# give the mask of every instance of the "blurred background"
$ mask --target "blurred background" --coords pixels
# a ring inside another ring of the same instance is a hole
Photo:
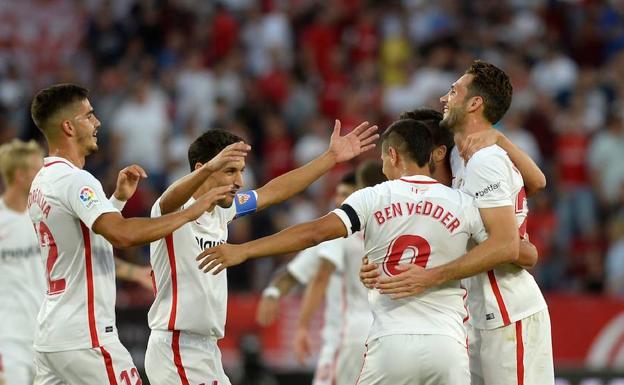
[[[550,305],[557,384],[624,384],[624,1],[556,0],[331,0],[5,0],[0,3],[0,144],[16,137],[44,141],[28,115],[31,98],[38,89],[59,82],[74,82],[90,88],[90,99],[102,124],[98,137],[101,151],[89,157],[86,168],[98,177],[111,194],[119,170],[132,162],[143,166],[149,175],[123,212],[127,216],[148,216],[151,205],[167,185],[188,172],[186,148],[204,129],[223,128],[244,137],[254,148],[247,162],[246,187],[253,188],[314,158],[326,149],[334,118],[341,119],[345,133],[364,119],[384,127],[403,111],[424,105],[440,109],[439,99],[476,57],[501,66],[510,76],[515,90],[511,109],[497,127],[534,159],[549,177],[546,191],[530,199],[529,233],[541,256],[533,272]],[[301,294],[286,297],[279,322],[265,330],[253,322],[258,296],[274,271],[293,256],[282,256],[247,263],[229,270],[230,298],[226,338],[221,341],[225,364],[234,384],[299,384],[308,382],[314,361],[302,367],[292,358],[292,335]],[[336,180],[358,163],[339,166],[303,194],[276,208],[236,221],[229,230],[231,243],[243,242],[319,216],[331,208],[331,196]],[[141,369],[148,332],[146,315],[153,293],[129,284],[118,287],[118,326],[123,340]],[[119,251],[118,256],[137,263],[149,264],[148,248]],[[378,158],[378,151],[364,157]]]

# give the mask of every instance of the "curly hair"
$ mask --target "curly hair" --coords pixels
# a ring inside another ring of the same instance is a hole
[[[484,106],[484,117],[492,124],[497,123],[504,115],[510,106],[512,98],[513,90],[509,77],[504,71],[492,64],[479,60],[475,60],[465,73],[473,76],[472,81],[468,87],[468,93],[467,97],[480,96],[483,98]]]

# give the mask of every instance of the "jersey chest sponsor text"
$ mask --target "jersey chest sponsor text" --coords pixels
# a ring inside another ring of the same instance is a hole
[[[9,262],[15,260],[23,259],[38,256],[40,255],[40,250],[39,245],[35,244],[25,248],[8,248],[0,250],[0,262]]]
[[[202,237],[195,236],[195,239],[200,249],[204,250],[208,248],[214,247],[218,245],[226,243],[226,240],[222,240],[216,241],[208,239],[205,239]]]

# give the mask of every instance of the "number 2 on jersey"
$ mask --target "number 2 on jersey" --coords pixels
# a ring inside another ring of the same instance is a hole
[[[58,249],[54,238],[50,230],[44,222],[39,222],[39,230],[38,232],[40,244],[42,248],[48,247],[48,254],[46,260],[46,269],[48,285],[48,295],[60,294],[65,291],[66,285],[65,279],[51,280],[51,272],[58,257]]]
[[[402,235],[393,240],[388,249],[382,265],[383,270],[387,275],[392,276],[397,275],[403,271],[397,269],[400,261],[406,252],[411,253],[410,263],[415,264],[421,267],[425,268],[427,264],[431,251],[430,245],[427,240],[417,235]]]
[[[123,385],[133,385],[131,381],[131,377],[136,380],[134,384],[135,385],[142,385],[142,381],[136,368],[132,368],[129,375],[128,370],[124,370],[121,374],[120,378],[123,383]]]

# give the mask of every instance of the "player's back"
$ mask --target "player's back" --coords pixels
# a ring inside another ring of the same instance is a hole
[[[35,346],[38,351],[60,351],[96,347],[117,340],[117,332],[115,326],[115,272],[112,245],[102,237],[89,230],[96,219],[103,213],[116,211],[105,197],[100,183],[89,173],[76,167],[63,158],[50,157],[44,160],[44,166],[33,180],[28,201],[29,213],[39,239],[41,254],[46,270],[48,291],[38,317],[38,327],[35,339]]]
[[[435,267],[449,262],[465,254],[468,241],[472,236],[478,239],[486,238],[481,219],[471,197],[458,191],[449,188],[428,177],[422,176],[411,176],[388,182],[356,192],[345,201],[345,205],[352,207],[355,213],[349,214],[347,207],[346,215],[337,212],[346,223],[360,221],[359,225],[351,229],[363,228],[365,233],[365,249],[370,261],[379,265],[383,276],[393,276],[400,273],[398,265],[412,263],[425,268]],[[448,335],[464,345],[466,336],[463,321],[466,315],[463,299],[465,292],[458,281],[453,281],[431,289],[417,296],[396,300],[373,289],[368,296],[375,317],[369,339],[394,334],[429,334]]]

